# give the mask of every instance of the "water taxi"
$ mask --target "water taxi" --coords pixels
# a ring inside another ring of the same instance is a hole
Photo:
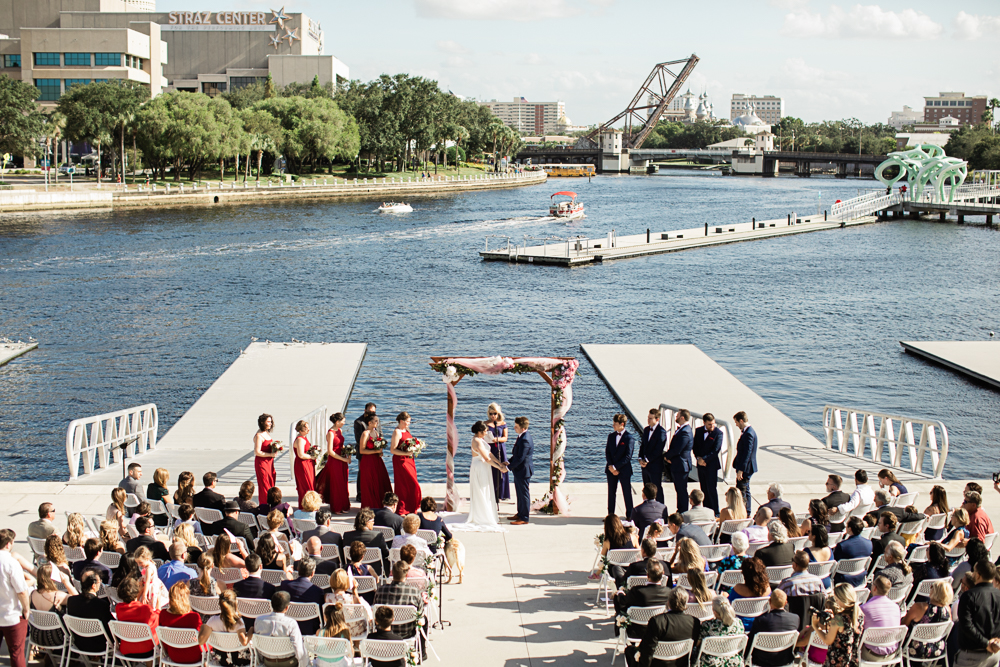
[[[580,218],[584,216],[584,207],[582,203],[576,201],[577,193],[568,191],[561,191],[550,196],[550,215],[554,217],[568,219]],[[553,200],[558,196],[563,196],[570,197],[570,200]]]
[[[412,212],[413,208],[409,204],[389,202],[390,203],[384,203],[379,207],[378,212],[383,213],[405,213]]]
[[[596,175],[596,170],[594,165],[586,164],[544,164],[540,167],[546,172],[549,177],[588,177]]]

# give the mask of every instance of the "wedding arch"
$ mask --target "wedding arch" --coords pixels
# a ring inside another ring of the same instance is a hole
[[[481,374],[489,375],[538,373],[551,388],[550,450],[549,490],[542,499],[533,503],[533,509],[551,514],[568,514],[568,501],[558,486],[565,480],[564,456],[567,442],[564,418],[572,404],[572,384],[580,363],[574,358],[570,357],[431,357],[430,368],[443,374],[447,389],[447,447],[446,466],[447,476],[446,511],[458,510],[458,496],[455,488],[454,459],[459,444],[459,434],[454,420],[457,397],[455,386],[463,377]]]

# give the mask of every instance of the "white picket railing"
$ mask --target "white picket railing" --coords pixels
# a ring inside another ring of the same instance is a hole
[[[723,434],[723,441],[719,456],[722,463],[723,480],[729,481],[733,460],[735,456],[737,440],[735,426],[725,419],[721,419],[714,414],[716,427],[721,429]],[[675,416],[681,408],[661,403],[659,407],[660,411],[660,424],[668,431],[668,444],[676,429]],[[703,414],[689,410],[691,417],[690,424],[692,431],[703,425]],[[692,454],[692,467],[695,468],[695,460]]]
[[[901,202],[899,194],[887,194],[883,192],[874,192],[834,204],[831,208],[829,219],[845,221],[867,216]]]
[[[307,422],[310,430],[307,438],[311,444],[319,446],[324,451],[326,446],[325,438],[328,421],[328,409],[327,405],[322,405],[299,419],[295,420],[290,424],[287,457],[289,468],[289,476],[288,481],[294,482],[294,463],[296,456],[293,444],[298,435],[295,427],[298,422],[303,420]]]
[[[129,442],[124,451],[125,458],[132,458],[155,448],[158,428],[158,411],[154,403],[110,413],[71,421],[66,435],[66,451],[71,480],[80,477],[80,464],[83,464],[83,475],[88,475],[99,469],[107,469],[111,462],[120,463],[123,456],[122,444]]]
[[[942,421],[911,418],[833,405],[825,405],[823,415],[823,425],[826,436],[826,447],[877,464],[941,478],[948,453],[948,432]],[[917,428],[921,432],[916,436]]]

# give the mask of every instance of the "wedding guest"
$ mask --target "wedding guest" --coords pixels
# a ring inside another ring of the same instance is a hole
[[[111,497],[112,501],[106,510],[105,519],[115,524],[120,537],[127,538],[129,534],[126,527],[128,523],[127,511],[125,505],[127,492],[120,487],[115,487],[111,492]]]
[[[214,566],[213,555],[209,553],[203,553],[197,563],[201,571],[197,578],[189,580],[188,583],[191,595],[206,597],[213,596],[218,596],[220,592],[218,583],[213,574]]]
[[[742,494],[736,487],[729,487],[725,494],[726,506],[721,508],[719,518],[720,522],[731,520],[743,520],[749,518]]]
[[[771,590],[765,566],[761,560],[754,556],[745,560],[740,568],[743,575],[744,582],[732,587],[727,598],[731,601],[741,598],[758,598],[770,596]],[[752,624],[753,618],[743,618],[745,628],[748,632]]]
[[[817,499],[809,500],[808,509],[809,516],[802,521],[799,527],[800,535],[810,535],[814,525],[823,526],[828,533],[831,531],[831,526],[827,507],[823,500]]]
[[[707,546],[712,544],[712,540],[707,535],[701,527],[690,523],[685,523],[681,514],[675,513],[668,516],[666,525],[669,531],[674,534],[677,540],[685,538],[690,539],[698,545]]]
[[[382,443],[379,428],[379,420],[376,415],[372,414],[367,417],[365,430],[361,434],[358,452],[359,456],[359,491],[361,506],[365,508],[374,508],[379,507],[385,494],[392,491],[392,487],[387,470],[382,458],[383,454]]]
[[[640,536],[644,535],[647,527],[663,517],[666,508],[664,504],[656,500],[656,495],[659,488],[657,485],[651,482],[647,482],[643,485],[642,494],[643,501],[633,508],[632,516],[636,529]]]
[[[158,569],[157,574],[159,578],[168,589],[175,583],[179,581],[187,581],[198,578],[198,572],[186,564],[187,548],[183,542],[174,540],[169,549],[170,560],[164,562]]]
[[[232,590],[226,590],[218,595],[219,601],[220,614],[209,618],[205,623],[213,632],[228,633],[236,634],[241,646],[247,647],[251,638],[246,630],[246,623],[240,614],[237,607],[237,594]],[[219,664],[235,667],[240,667],[251,664],[250,649],[244,648],[234,652],[225,652],[212,649],[212,655]]]
[[[126,477],[119,483],[119,487],[126,491],[126,493],[134,495],[140,501],[147,501],[146,496],[142,489],[140,482],[143,473],[141,464],[134,462],[128,465]]]
[[[507,457],[505,444],[508,440],[508,430],[503,413],[498,403],[494,402],[487,407],[488,417],[486,423],[488,436],[487,440],[492,454],[501,462],[507,462]],[[498,503],[502,500],[510,500],[509,472],[502,472],[497,468],[492,468],[495,495]]]
[[[255,546],[255,553],[259,556],[262,567],[266,570],[278,570],[288,572],[289,566],[284,551],[279,547],[271,532],[262,533]]]
[[[749,544],[746,535],[741,532],[732,534],[731,544],[732,554],[715,563],[712,568],[721,573],[730,570],[737,570],[741,569],[742,564],[747,558],[746,554]]]
[[[786,632],[799,630],[800,620],[798,616],[785,610],[787,602],[787,595],[781,590],[773,590],[769,602],[769,611],[755,618],[748,635],[748,647],[752,645],[754,637],[761,632]],[[752,664],[758,667],[781,667],[795,663],[794,648],[790,648],[778,653],[756,649],[752,655]]]
[[[667,597],[666,612],[652,617],[646,627],[638,648],[630,643],[625,650],[626,663],[631,667],[638,664],[642,667],[648,667],[654,664],[653,657],[658,644],[664,642],[680,641],[690,639],[697,642],[701,632],[701,623],[699,619],[684,612],[687,607],[687,593],[679,587],[671,590]],[[664,664],[675,666],[671,663],[663,663],[657,660],[657,667]],[[680,662],[677,667],[684,666],[687,662]],[[635,658],[638,651],[638,660]]]
[[[196,517],[194,506],[190,504],[186,503],[181,505],[177,509],[178,518],[173,526],[175,531],[184,525],[188,525],[194,534],[204,534],[201,524]]]
[[[65,592],[59,590],[53,578],[53,567],[49,564],[42,564],[37,569],[37,587],[30,592],[29,600],[31,609],[40,611],[53,612],[61,616],[65,613],[66,605],[70,596],[78,594],[72,585],[68,585]],[[64,639],[63,630],[40,630],[33,626],[29,626],[28,631],[32,643],[44,646],[61,645]],[[9,642],[9,646],[14,642]]]
[[[655,541],[658,548],[665,548],[670,547],[673,541],[673,536],[669,531],[665,531],[663,519],[659,519],[655,522],[650,524],[646,532],[647,537]]]
[[[153,557],[162,561],[169,560],[169,555],[165,545],[154,536],[154,530],[152,521],[146,517],[141,517],[136,523],[135,527],[139,534],[138,536],[127,541],[125,548],[128,553],[134,553],[141,547],[147,547],[151,552]]]
[[[346,532],[342,535],[344,544],[352,544],[356,541],[362,542],[366,547],[379,549],[382,555],[382,560],[375,569],[378,575],[387,570],[389,549],[381,532],[374,530],[374,514],[370,508],[363,508],[355,517],[354,525],[355,530]]]
[[[339,638],[349,640],[344,656],[336,663],[332,663],[325,659],[318,657],[317,667],[347,667],[354,664],[353,658],[354,654],[351,628],[347,625],[343,609],[343,603],[339,602],[325,606],[323,611],[324,619],[324,625],[317,633],[318,637]]]
[[[330,510],[324,509],[319,509],[316,513],[316,518],[317,528],[304,532],[301,537],[304,545],[314,542],[318,545],[309,552],[311,553],[320,553],[322,545],[336,545],[338,555],[342,550],[343,543],[340,533],[330,529],[331,515]]]
[[[215,491],[218,477],[216,473],[210,471],[203,474],[203,490],[193,495],[193,506],[197,508],[208,508],[223,511],[226,501],[226,497]]]
[[[71,577],[72,573],[62,543],[61,538],[56,534],[52,534],[45,540],[44,549],[46,560],[58,568],[59,572],[66,577]]]
[[[242,577],[246,577],[245,563],[244,559],[248,556],[248,552],[241,542],[237,541],[236,544],[240,555],[233,554],[231,550],[233,543],[228,534],[224,533],[217,537],[212,553],[213,561],[218,568],[237,568],[242,570]]]
[[[873,543],[862,535],[864,525],[860,517],[850,517],[846,524],[846,532],[849,536],[834,546],[833,558],[838,561],[849,559],[872,557]],[[846,583],[852,586],[863,585],[867,574],[863,571],[858,574],[848,575],[837,573],[833,578],[833,583]]]
[[[615,614],[619,616],[625,616],[631,607],[651,607],[665,605],[672,591],[670,585],[664,585],[664,569],[662,561],[655,558],[648,558],[642,566],[642,576],[646,577],[648,583],[630,587],[627,591],[619,590],[615,595],[613,599]],[[632,638],[641,638],[644,627],[637,625],[626,628],[627,635]]]
[[[235,502],[238,503],[240,511],[248,513],[255,514],[258,507],[258,503],[254,498],[256,488],[254,482],[247,480],[242,483]]]
[[[154,645],[159,643],[156,636],[156,630],[159,624],[159,609],[154,609],[141,598],[140,583],[134,579],[127,579],[117,589],[117,595],[122,601],[115,606],[115,613],[117,620],[125,622],[146,624],[152,632],[153,640],[137,641],[119,641],[118,648],[119,652],[133,660],[153,657]]]
[[[613,432],[608,435],[605,452],[606,462],[605,469],[608,487],[608,515],[615,514],[617,489],[621,487],[625,509],[626,519],[631,520],[633,509],[631,486],[630,482],[632,473],[631,462],[633,451],[633,438],[626,430],[626,416],[620,413],[613,416]]]
[[[378,509],[374,510],[374,525],[393,528],[394,534],[398,535],[402,532],[403,518],[397,511],[399,504],[399,498],[394,492],[387,492],[382,499],[382,507]]]
[[[255,636],[288,637],[292,643],[294,660],[298,662],[298,667],[307,667],[309,663],[309,653],[305,650],[298,622],[285,615],[290,603],[289,593],[278,591],[270,598],[272,613],[263,615],[256,619],[253,626]],[[295,662],[290,662],[290,658],[281,658],[277,659],[264,657],[263,661],[264,667],[295,667]]]
[[[794,538],[803,536],[798,522],[793,511],[789,508],[783,508],[779,513],[778,518],[785,527],[789,538]]]
[[[421,488],[418,482],[414,453],[406,448],[406,441],[414,438],[409,431],[411,416],[405,411],[397,415],[397,426],[393,432],[390,447],[393,458],[394,480],[395,492],[399,499],[398,514],[405,515],[415,512],[419,507],[422,496]]]
[[[427,553],[419,554],[423,557],[418,561],[418,550],[411,544],[406,544],[400,548],[400,559],[410,565],[410,570],[407,576],[408,579],[419,579],[428,577],[426,561]],[[425,590],[422,594],[426,604],[428,601],[428,597]]]
[[[378,609],[374,616],[375,620],[376,631],[368,635],[368,638],[376,640],[395,641],[401,640],[404,638],[392,630],[394,615],[392,608],[383,606]],[[370,660],[372,667],[405,667],[406,660],[402,658],[395,660]]]
[[[276,485],[276,473],[274,467],[274,460],[279,452],[274,448],[275,443],[271,434],[274,424],[273,416],[265,413],[260,415],[257,420],[258,430],[253,437],[254,451],[254,466],[258,492],[258,504],[265,504],[267,491]]]
[[[452,538],[452,534],[446,523],[437,513],[437,504],[435,499],[430,496],[425,496],[421,502],[420,523],[419,530],[432,530],[440,536],[443,535],[445,545]],[[437,548],[436,543],[429,545],[431,552],[436,554]]]
[[[803,549],[808,556],[810,562],[826,563],[833,560],[833,550],[829,546],[829,536],[825,528],[820,525],[814,525],[810,534],[811,546]],[[828,576],[822,579],[824,587],[828,589],[832,587],[831,578]]]
[[[112,574],[110,568],[100,561],[100,557],[103,552],[103,550],[100,540],[96,538],[89,538],[83,545],[85,560],[75,562],[72,566],[73,579],[81,580],[84,573],[88,570],[95,570],[99,575],[103,583],[107,584],[110,580]]]
[[[86,572],[82,581],[80,594],[69,597],[66,603],[66,611],[68,615],[80,618],[98,620],[103,624],[106,635],[111,636],[109,622],[115,620],[108,598],[97,597],[102,582],[97,574],[92,572]],[[104,635],[100,635],[89,637],[74,635],[73,640],[74,645],[81,650],[96,653],[101,653],[107,649],[107,642]],[[11,641],[6,631],[10,628],[4,628],[6,637],[11,647],[11,655],[24,656],[23,646],[19,651],[16,642]],[[27,609],[25,609],[25,617],[27,617]],[[0,537],[0,544],[4,539]]]
[[[677,542],[677,546],[670,563],[670,571],[673,573],[685,573],[692,569],[697,569],[703,571],[706,569],[706,562],[699,549],[697,544],[689,538],[680,538]]]
[[[350,561],[347,569],[347,573],[353,583],[355,577],[374,577],[377,582],[378,573],[373,567],[367,564],[363,564],[362,561],[367,550],[366,545],[360,541],[355,541],[351,544],[348,556]],[[374,591],[366,593],[361,596],[371,605],[374,601]]]
[[[183,504],[188,504],[193,506],[194,490],[194,482],[195,478],[193,473],[189,471],[183,471],[178,477],[178,487],[174,494],[173,499],[174,504],[179,506]]]
[[[712,600],[713,619],[701,623],[699,638],[742,635],[747,630],[744,619],[737,617],[729,600],[722,596],[720,596]],[[701,660],[697,663],[697,667],[743,667],[743,657],[740,653],[726,658],[719,658],[707,656],[702,656]]]
[[[397,561],[392,568],[392,581],[379,587],[375,594],[375,605],[410,605],[416,607],[419,620],[424,608],[423,601],[416,587],[406,583],[409,565],[402,561]],[[418,630],[416,621],[397,624],[399,634],[404,638],[414,637]]]
[[[788,540],[787,530],[781,521],[775,519],[768,522],[768,531],[770,542],[767,546],[759,548],[755,554],[767,567],[782,566],[790,565],[795,551],[793,545]]]
[[[261,558],[256,554],[251,552],[245,560],[245,564],[249,575],[244,579],[233,584],[233,591],[241,598],[264,599],[271,599],[276,590],[276,586],[261,579]]]
[[[310,490],[305,493],[300,503],[300,507],[293,512],[293,519],[302,519],[311,521],[315,521],[316,512],[322,504],[322,497],[314,490]]]
[[[791,504],[782,499],[783,489],[782,485],[778,483],[773,483],[768,486],[767,493],[768,502],[764,503],[762,507],[770,508],[772,516],[778,516],[782,508],[791,508]]]
[[[103,550],[115,552],[121,554],[125,554],[125,547],[121,542],[119,533],[116,524],[108,521],[105,521],[100,524],[100,531],[99,538],[102,544]]]
[[[287,519],[293,515],[293,511],[290,503],[284,502],[282,492],[279,487],[275,486],[267,490],[265,502],[258,505],[257,513],[262,516],[268,516],[272,511],[277,510]]]
[[[707,585],[707,581],[703,569],[692,567],[687,572],[687,579],[689,596],[688,603],[702,606],[706,603],[710,603],[716,595],[714,590],[710,589]]]
[[[878,477],[880,488],[887,490],[889,494],[893,497],[908,493],[907,489],[900,481],[892,470],[884,468],[879,471]]]
[[[78,513],[70,513],[67,518],[67,529],[62,537],[62,541],[65,546],[76,548],[81,548],[87,539],[96,536],[87,526],[86,522],[82,514]]]
[[[399,548],[406,544],[411,544],[420,551],[430,554],[430,552],[427,542],[416,534],[420,526],[420,518],[415,514],[409,514],[403,520],[403,532],[394,537],[390,548]]]
[[[705,498],[704,492],[699,489],[692,489],[688,496],[691,508],[681,513],[685,523],[715,521],[716,517],[715,511],[703,505]]]
[[[198,630],[198,646],[187,648],[174,648],[167,646],[163,647],[171,661],[182,664],[200,664],[202,660],[202,648],[212,632],[212,627],[202,624],[201,615],[191,609],[188,583],[183,581],[174,584],[169,593],[169,607],[160,611],[159,627],[187,628]]]
[[[344,452],[345,437],[342,432],[342,428],[346,422],[343,413],[337,412],[330,416],[331,426],[326,435],[326,448],[327,460],[322,472],[325,480],[323,497],[326,503],[330,505],[331,512],[336,515],[345,514],[350,510],[350,501],[348,488],[349,470],[351,459],[350,454]]]
[[[929,517],[940,514],[947,514],[950,508],[949,507],[946,490],[941,485],[934,485],[930,493],[931,503],[925,508],[923,513]],[[926,541],[937,541],[941,539],[945,532],[945,528],[927,528],[924,535]]]
[[[601,555],[602,559],[612,549],[637,548],[638,544],[625,530],[619,517],[612,512],[604,520],[604,539],[602,545]],[[619,565],[612,563],[608,566],[608,574],[617,581],[623,581],[624,569]],[[600,579],[603,568],[601,564],[596,571],[589,575],[588,579]]]
[[[303,603],[314,603],[321,606],[325,603],[325,597],[321,589],[312,582],[316,567],[316,561],[310,557],[305,557],[299,562],[297,571],[298,575],[296,579],[283,581],[279,587],[279,592],[287,592],[290,597],[290,602]],[[301,632],[305,635],[314,635],[319,628],[319,619],[310,619],[298,621]]]
[[[169,489],[166,487],[169,480],[169,471],[163,467],[155,469],[153,476],[153,481],[148,485],[146,493],[147,501],[151,502],[156,501],[163,503],[167,503],[171,502]],[[154,514],[154,525],[161,526],[167,526],[169,521],[169,516],[166,514]]]
[[[134,570],[138,575],[134,577],[140,581],[140,600],[145,602],[155,609],[160,609],[168,603],[168,591],[163,583],[159,579],[156,565],[153,561],[153,557],[149,548],[141,546],[134,553]]]

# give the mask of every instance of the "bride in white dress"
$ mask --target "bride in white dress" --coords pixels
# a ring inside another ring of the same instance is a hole
[[[505,530],[499,522],[491,468],[496,468],[502,472],[507,472],[506,465],[493,456],[484,438],[488,428],[483,422],[479,421],[472,426],[473,437],[472,442],[472,460],[470,468],[470,508],[466,523],[458,524],[449,524],[449,528],[460,531],[501,532]]]

